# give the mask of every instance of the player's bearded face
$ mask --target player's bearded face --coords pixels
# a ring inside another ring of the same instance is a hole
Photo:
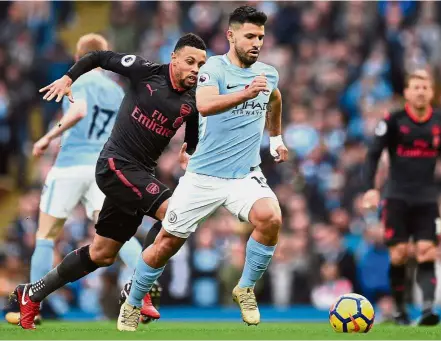
[[[186,89],[189,89],[195,86],[197,81],[197,78],[200,67],[205,64],[206,60],[206,51],[202,50],[192,47],[187,46],[177,51],[172,54],[172,61],[174,70],[174,74],[175,78],[178,82],[179,86]]]
[[[241,63],[245,65],[249,66],[253,64],[257,61],[261,48],[263,44],[264,30],[264,26],[260,26],[249,23],[245,23],[239,28],[233,28],[233,31],[231,33],[231,40],[233,43],[236,54]]]
[[[424,79],[419,79],[415,78],[410,80],[408,86],[405,90],[405,98],[414,108],[419,109],[423,109],[427,108],[430,104],[433,98],[434,93],[433,92],[433,88],[430,80]]]

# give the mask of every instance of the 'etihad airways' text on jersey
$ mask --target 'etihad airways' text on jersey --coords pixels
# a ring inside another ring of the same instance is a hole
[[[227,111],[206,117],[199,116],[199,143],[195,152],[191,158],[187,170],[191,172],[224,178],[244,178],[252,168],[259,166],[260,162],[260,147],[265,124],[266,112],[271,92],[277,89],[279,75],[274,67],[257,61],[249,68],[241,68],[231,63],[227,55],[210,57],[207,62],[200,70],[198,80],[198,87],[209,86],[214,86],[218,87],[220,95],[241,91],[249,86],[255,77],[263,73],[267,77],[269,91],[260,93],[257,97],[246,101]]]

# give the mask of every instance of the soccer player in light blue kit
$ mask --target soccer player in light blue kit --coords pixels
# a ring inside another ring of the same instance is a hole
[[[47,148],[52,140],[62,134],[61,147],[55,163],[47,176],[41,198],[40,207],[39,225],[36,235],[36,246],[31,261],[31,271],[30,278],[31,282],[37,281],[52,269],[54,257],[53,253],[54,243],[66,220],[78,203],[82,203],[86,210],[88,218],[96,222],[105,197],[95,182],[95,167],[99,154],[108,138],[113,127],[118,110],[124,96],[124,91],[118,84],[106,76],[102,70],[96,69],[84,75],[74,83],[69,100],[64,96],[62,105],[64,115],[60,122],[38,141],[34,145],[33,156],[41,156]],[[96,50],[108,50],[108,43],[102,36],[95,34],[89,34],[80,38],[77,44],[76,60],[89,52]],[[120,249],[120,257],[131,268],[135,268],[137,259],[142,250],[140,243],[134,237]],[[72,93],[75,98],[73,102]]]
[[[277,163],[286,160],[288,152],[281,139],[281,94],[277,87],[278,74],[274,67],[256,61],[263,42],[266,15],[249,6],[238,7],[230,16],[228,38],[231,50],[225,55],[211,57],[200,70],[196,98],[199,114],[199,141],[196,151],[191,157],[185,174],[181,179],[171,199],[161,230],[152,246],[146,249],[138,262],[131,291],[118,320],[118,329],[134,331],[137,327],[137,321],[142,298],[162,272],[169,258],[175,254],[198,225],[222,205],[242,221],[247,221],[254,225],[254,230],[247,244],[246,260],[242,276],[238,284],[233,290],[233,299],[239,305],[244,323],[257,325],[260,321],[260,315],[253,289],[257,280],[261,278],[272,258],[277,242],[282,220],[278,199],[268,186],[259,166],[261,161],[259,155],[262,136],[266,121],[270,136],[270,150]]]

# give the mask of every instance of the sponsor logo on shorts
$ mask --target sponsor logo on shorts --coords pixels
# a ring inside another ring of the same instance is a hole
[[[160,191],[160,190],[159,186],[155,183],[151,183],[146,187],[146,191],[151,194],[154,195],[158,194]]]
[[[175,223],[177,220],[177,216],[175,212],[173,211],[172,210],[169,214],[169,215],[168,219],[169,223]]]

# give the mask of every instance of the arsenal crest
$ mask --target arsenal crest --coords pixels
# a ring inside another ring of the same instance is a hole
[[[438,125],[434,125],[432,128],[433,141],[432,142],[433,147],[438,148],[440,145],[440,139],[441,129]]]
[[[159,186],[155,183],[151,182],[153,183],[151,183],[146,187],[146,191],[151,194],[154,195],[158,194],[160,191],[160,190]]]
[[[180,116],[177,118],[175,120],[173,124],[173,128],[177,129],[182,125],[184,121],[184,117],[190,114],[192,110],[191,111],[191,106],[187,104],[182,104],[180,108]]]
[[[180,116],[184,117],[190,114],[191,112],[191,106],[187,104],[182,104],[180,110]]]

